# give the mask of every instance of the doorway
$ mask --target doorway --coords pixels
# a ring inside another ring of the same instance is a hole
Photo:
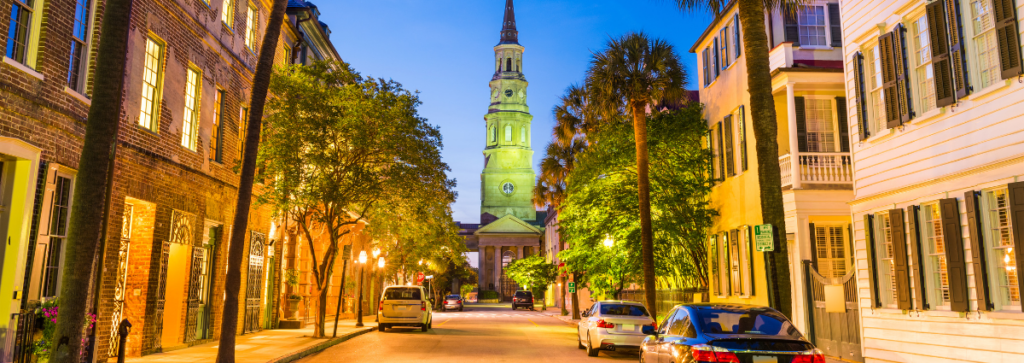
[[[182,341],[181,336],[180,324],[183,316],[184,299],[187,294],[186,283],[190,273],[189,269],[192,252],[192,246],[170,242],[166,243],[169,252],[167,259],[167,267],[165,280],[166,292],[164,297],[163,326],[161,339],[162,347],[166,348],[176,346]]]

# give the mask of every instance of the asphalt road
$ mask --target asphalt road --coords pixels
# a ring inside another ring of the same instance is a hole
[[[520,310],[514,311],[508,305],[468,306],[461,312],[435,312],[433,328],[425,333],[418,328],[392,328],[385,332],[373,331],[342,343],[299,361],[303,363],[356,362],[442,362],[446,363],[467,362],[515,362],[519,363],[616,361],[638,361],[637,354],[602,351],[598,357],[593,358],[587,357],[584,350],[577,348],[575,327],[553,317],[536,312]]]

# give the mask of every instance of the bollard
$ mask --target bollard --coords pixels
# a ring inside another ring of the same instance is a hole
[[[125,363],[125,351],[126,341],[129,334],[132,326],[128,320],[129,319],[123,319],[119,325],[118,332],[119,337],[119,341],[117,361],[119,363]]]

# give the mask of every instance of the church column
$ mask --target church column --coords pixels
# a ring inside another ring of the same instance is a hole
[[[517,251],[517,259],[521,259],[526,257],[524,254],[524,246],[518,246],[516,247]]]
[[[494,260],[495,262],[495,266],[493,280],[495,290],[500,290],[500,278],[502,274],[502,246],[495,246],[495,256]]]

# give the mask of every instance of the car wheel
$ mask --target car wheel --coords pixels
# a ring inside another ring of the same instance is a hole
[[[459,310],[460,312],[464,310],[464,307],[460,307]]]
[[[423,332],[427,332],[428,330],[428,324],[422,324],[421,327],[421,331]]]
[[[384,332],[386,328],[385,324],[378,324],[378,331],[380,332]]]
[[[586,347],[586,351],[588,356],[590,357],[594,357],[598,356],[599,352],[599,350],[593,347],[593,343],[588,334],[588,344]]]
[[[577,335],[578,345],[578,349],[584,349],[586,348],[582,343],[580,336],[579,330],[578,329]]]

